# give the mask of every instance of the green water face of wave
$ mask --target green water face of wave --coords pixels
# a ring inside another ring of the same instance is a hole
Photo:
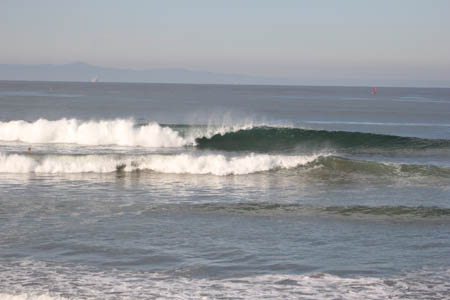
[[[255,127],[254,128],[241,130],[224,134],[217,134],[209,138],[204,137],[196,139],[197,147],[201,149],[211,149],[229,151],[255,151],[259,152],[278,151],[287,151],[301,147],[302,148],[314,150],[321,149],[341,149],[346,150],[350,149],[353,151],[369,149],[375,149],[391,151],[394,150],[420,150],[437,149],[450,150],[450,140],[440,140],[426,139],[357,132],[314,130],[295,128]]]

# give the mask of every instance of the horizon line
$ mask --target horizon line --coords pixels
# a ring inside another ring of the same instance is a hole
[[[197,83],[175,82],[155,82],[133,81],[99,81],[95,82],[87,81],[77,81],[55,80],[10,80],[0,79],[0,82],[13,82],[22,83],[20,82],[28,83],[32,82],[41,83],[83,83],[91,85],[112,84],[138,84],[161,85],[185,85],[189,86],[196,85],[221,86],[257,86],[290,87],[332,87],[365,88],[372,89],[370,88],[376,87],[377,89],[382,88],[401,88],[424,89],[450,89],[450,87],[440,86],[407,86],[385,85],[347,85],[325,84],[260,84],[256,83],[252,84],[242,83]]]

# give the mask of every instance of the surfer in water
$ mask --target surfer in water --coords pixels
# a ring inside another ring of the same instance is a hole
[[[25,152],[30,153],[32,152],[30,147],[29,146]]]

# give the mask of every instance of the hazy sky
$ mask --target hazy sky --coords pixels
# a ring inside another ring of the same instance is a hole
[[[107,0],[78,1],[70,0],[0,0],[0,63],[40,64],[45,63],[58,64],[79,61],[105,66],[140,68],[168,67],[286,77],[300,79],[339,78],[377,80],[450,80],[450,0],[340,0],[308,0],[271,0],[226,0],[222,1],[206,0],[117,1]]]

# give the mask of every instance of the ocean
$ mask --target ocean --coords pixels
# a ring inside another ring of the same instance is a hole
[[[198,85],[109,83],[19,82],[2,81],[0,85],[0,299],[424,299],[449,299],[450,292],[450,89],[377,87],[377,94],[371,94],[372,87],[349,87]]]

